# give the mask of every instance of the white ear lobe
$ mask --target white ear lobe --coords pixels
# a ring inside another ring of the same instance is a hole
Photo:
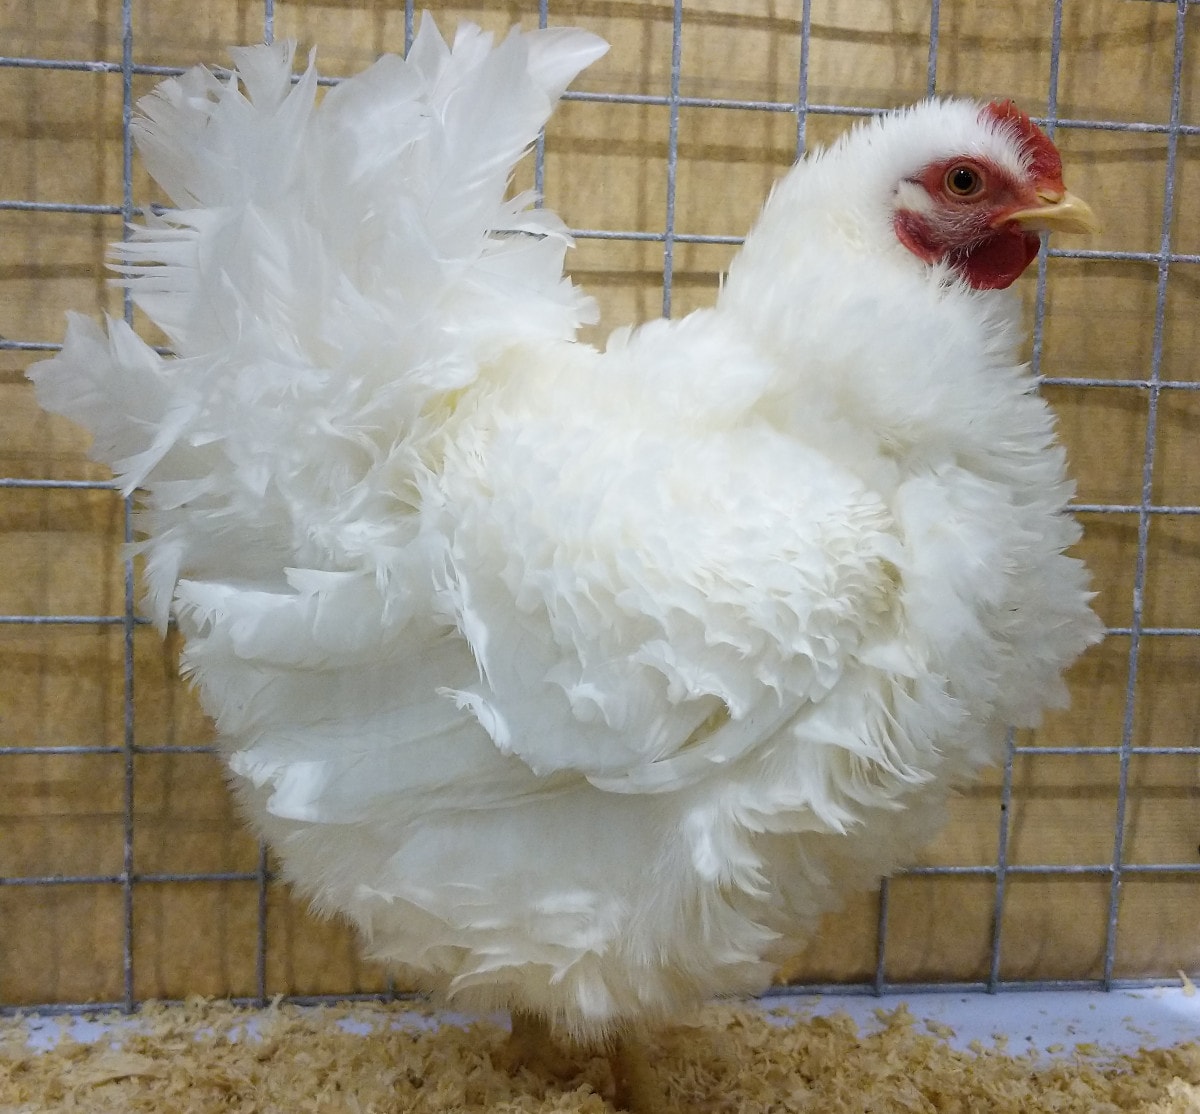
[[[932,212],[934,208],[933,200],[927,190],[918,183],[907,179],[901,181],[896,188],[894,207],[899,210],[924,213]]]

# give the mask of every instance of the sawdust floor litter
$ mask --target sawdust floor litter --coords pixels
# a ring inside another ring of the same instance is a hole
[[[115,1019],[108,1039],[82,1043],[69,1036],[67,1019],[51,1050],[32,1050],[21,1018],[0,1020],[0,1114],[82,1111],[97,1114],[206,1114],[229,1111],[263,1114],[434,1114],[445,1111],[608,1112],[612,1081],[606,1059],[579,1053],[577,1077],[552,1083],[524,1071],[511,1076],[494,1068],[490,1056],[506,1037],[503,1027],[485,1020],[461,1028],[409,1004],[300,1009],[286,1004],[252,1012],[216,1002],[194,1001],[182,1005],[145,1007],[135,1025]],[[848,1016],[804,1017],[748,1007],[716,1005],[697,1015],[694,1023],[654,1034],[648,1051],[675,1111],[838,1114],[1018,1112],[1200,1114],[1200,1042],[1130,1055],[1101,1057],[1085,1048],[1050,1061],[1008,1054],[1002,1046],[955,1049],[942,1025],[918,1022],[904,1007],[881,1016],[878,1032],[861,1032]]]

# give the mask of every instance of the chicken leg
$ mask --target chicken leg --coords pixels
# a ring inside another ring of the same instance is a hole
[[[579,1071],[578,1065],[558,1047],[552,1036],[549,1024],[541,1015],[514,1010],[511,1014],[511,1031],[506,1043],[491,1056],[494,1066],[511,1074],[522,1067],[538,1074],[560,1080],[568,1079]]]
[[[512,1073],[523,1068],[538,1075],[561,1081],[567,1080],[580,1073],[581,1065],[558,1046],[546,1020],[537,1014],[513,1011],[511,1015],[511,1032],[506,1042],[492,1056],[494,1067]],[[614,1081],[614,1107],[632,1114],[661,1114],[666,1108],[665,1096],[653,1073],[643,1045],[635,1034],[627,1033],[616,1037],[606,1053]]]
[[[615,1084],[614,1106],[619,1110],[626,1111],[630,1114],[660,1114],[667,1109],[665,1093],[654,1074],[644,1046],[636,1033],[618,1035],[609,1054],[609,1060]]]

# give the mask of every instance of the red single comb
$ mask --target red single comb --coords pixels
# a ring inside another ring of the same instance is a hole
[[[1062,166],[1060,154],[1051,140],[1011,99],[990,102],[983,110],[983,114],[1007,126],[1019,138],[1030,161],[1030,171],[1036,182],[1051,184],[1062,188]]]

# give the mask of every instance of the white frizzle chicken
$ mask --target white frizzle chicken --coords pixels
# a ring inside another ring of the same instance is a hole
[[[840,898],[907,862],[939,826],[948,794],[1001,754],[1006,724],[1028,725],[1065,697],[1060,673],[1099,633],[1081,563],[1063,554],[1080,532],[1064,510],[1072,491],[1050,413],[1020,362],[1017,300],[1003,291],[1035,257],[1039,230],[1090,228],[1088,208],[1065,191],[1056,148],[1013,104],[935,100],[864,123],[780,181],[711,309],[614,333],[602,352],[572,339],[594,308],[563,276],[565,226],[526,194],[505,200],[508,177],[569,81],[606,46],[581,30],[516,31],[501,43],[466,25],[449,49],[427,17],[406,61],[391,55],[319,97],[312,64],[294,85],[291,46],[238,49],[232,78],[196,68],[144,98],[135,132],[144,162],[175,204],[115,249],[134,302],[163,329],[177,355],[162,358],[123,322],[72,318],[63,353],[31,370],[42,404],[86,425],[126,491],[141,490],[148,607],[161,626],[173,614],[186,638],[185,668],[216,725],[244,810],[315,907],[350,918],[372,954],[458,1007],[514,1011],[514,1055],[537,1056],[545,1032],[616,1042],[619,1099],[649,1107],[649,1083],[622,1037],[708,998],[760,990]]]

